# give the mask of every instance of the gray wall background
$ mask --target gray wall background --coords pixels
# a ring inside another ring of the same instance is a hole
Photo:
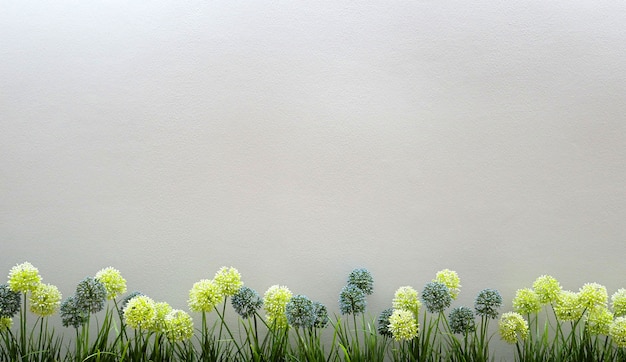
[[[67,297],[80,279],[110,265],[120,269],[130,287],[185,310],[188,290],[197,279],[210,278],[221,265],[237,267],[248,285],[262,293],[273,284],[287,285],[292,291],[324,302],[337,313],[337,295],[351,269],[366,266],[375,276],[375,293],[369,299],[372,316],[388,306],[397,287],[410,284],[419,290],[442,268],[457,270],[463,286],[458,304],[472,304],[476,293],[487,286],[501,290],[508,311],[516,289],[529,286],[540,274],[552,274],[568,289],[577,290],[584,282],[600,282],[612,293],[625,286],[626,150],[626,5],[619,1],[496,2],[492,1],[302,1],[1,1],[0,6],[0,271],[27,260],[39,267],[45,282],[56,284]]]

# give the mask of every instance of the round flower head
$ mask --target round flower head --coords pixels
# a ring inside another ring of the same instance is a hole
[[[498,290],[492,289],[485,289],[480,291],[476,298],[474,303],[476,314],[487,317],[492,319],[496,319],[498,315],[498,310],[502,304],[502,298]]]
[[[157,313],[155,302],[150,298],[146,296],[138,296],[131,299],[124,310],[124,315],[125,323],[132,328],[136,329],[150,327],[154,322]]]
[[[454,308],[450,313],[449,318],[450,321],[449,324],[452,332],[458,334],[463,334],[474,331],[475,329],[474,313],[473,313],[472,309],[464,306]]]
[[[584,308],[590,309],[599,306],[607,306],[608,296],[607,291],[605,287],[597,283],[586,283],[580,288],[579,292],[579,296],[581,304]]]
[[[392,333],[389,329],[389,317],[393,314],[394,310],[393,308],[390,308],[383,310],[380,314],[377,319],[377,330],[380,335],[387,337],[393,337]]]
[[[144,294],[138,291],[133,291],[127,295],[121,300],[119,309],[119,313],[120,317],[123,317],[123,313],[126,306],[130,300],[137,296],[144,295]]]
[[[0,317],[0,331],[11,329],[13,322],[12,318],[10,317]]]
[[[80,309],[77,305],[75,296],[70,296],[61,303],[60,309],[60,313],[62,320],[62,324],[65,328],[71,326],[77,329],[87,321],[87,313]]]
[[[243,286],[243,282],[241,280],[241,276],[237,269],[233,268],[222,267],[215,275],[213,280],[215,284],[219,287],[220,293],[224,296],[232,296]]]
[[[314,302],[313,305],[314,307],[315,321],[313,326],[316,328],[323,328],[327,325],[329,321],[328,312],[326,306],[319,302]]]
[[[422,295],[422,299],[429,313],[439,313],[450,306],[452,301],[452,298],[446,285],[440,282],[429,282],[424,288]]]
[[[438,272],[432,282],[438,282],[444,284],[448,289],[452,300],[456,299],[460,291],[460,279],[457,273],[448,269],[443,270]]]
[[[193,284],[189,294],[188,306],[192,312],[211,312],[217,304],[218,304],[222,301],[223,297],[219,286],[212,280],[203,279]]]
[[[8,285],[4,284],[0,286],[0,318],[12,318],[20,310],[21,300],[21,295],[19,292],[11,290]]]
[[[111,267],[106,268],[101,270],[96,274],[95,279],[99,280],[105,287],[107,294],[107,299],[114,299],[118,296],[126,292],[127,288],[126,284],[126,280],[121,276],[120,272],[116,269]]]
[[[626,316],[626,289],[620,289],[615,293],[611,296],[612,307],[613,311],[616,317]]]
[[[609,326],[613,320],[614,316],[607,308],[602,306],[600,307],[596,307],[590,310],[587,314],[587,318],[586,327],[588,332],[593,335],[608,335],[609,331]]]
[[[28,262],[23,263],[15,266],[10,270],[8,278],[8,284],[10,289],[17,292],[25,292],[34,290],[41,282],[41,277],[40,277],[38,269]]]
[[[174,342],[188,340],[193,336],[194,330],[192,318],[189,314],[181,310],[175,309],[167,314],[164,319],[165,327],[165,334],[169,341]]]
[[[418,333],[418,324],[412,312],[407,310],[397,309],[389,316],[389,322],[388,329],[391,333],[394,339],[398,341],[410,340],[416,337]]]
[[[355,269],[349,274],[348,281],[347,285],[353,285],[357,287],[363,291],[367,295],[371,295],[373,292],[373,279],[371,273],[366,269],[361,268],[359,269]]]
[[[234,309],[242,318],[246,319],[254,315],[257,310],[262,306],[263,302],[257,292],[249,287],[243,286],[231,297],[231,303]]]
[[[576,293],[569,291],[562,291],[559,295],[556,302],[554,307],[554,311],[558,320],[563,321],[575,321],[581,318],[585,308],[581,305],[579,295]]]
[[[48,284],[41,284],[31,292],[29,300],[31,312],[42,317],[46,317],[55,313],[60,307],[62,296],[60,292],[56,286]]]
[[[517,290],[516,295],[513,300],[513,309],[517,312],[521,314],[531,314],[539,312],[541,309],[541,303],[537,294],[533,290],[528,288],[527,288]]]
[[[78,308],[87,313],[97,313],[103,309],[106,301],[107,293],[106,289],[103,283],[92,277],[87,277],[78,283],[75,294],[75,302]]]
[[[165,321],[166,316],[174,309],[166,302],[157,302],[154,304],[155,312],[155,316],[148,325],[144,326],[149,330],[155,332],[165,332],[166,328]]]
[[[410,286],[404,286],[397,289],[394,295],[394,298],[392,302],[393,309],[402,309],[411,311],[416,316],[418,315],[421,304],[419,300],[418,292]]]
[[[340,293],[339,298],[339,307],[341,314],[355,314],[364,313],[367,305],[365,293],[362,289],[350,284],[343,287]]]
[[[292,297],[285,307],[285,311],[287,320],[290,325],[297,328],[300,327],[313,327],[316,319],[315,311],[313,302],[307,297],[303,295],[297,295]]]
[[[609,325],[609,335],[613,341],[618,347],[622,348],[626,347],[626,317],[618,317]]]
[[[520,314],[515,312],[508,312],[501,315],[499,322],[499,332],[502,339],[508,343],[512,344],[516,343],[520,340],[523,340],[527,338],[529,333],[529,329],[528,324]]]
[[[291,292],[288,288],[283,286],[273,285],[265,292],[263,302],[265,311],[268,312],[266,316],[269,324],[277,328],[284,328],[288,326],[288,323],[285,311],[287,304],[293,296]]]
[[[540,303],[545,304],[550,303],[554,303],[557,299],[562,289],[558,281],[554,277],[547,275],[543,275],[538,277],[533,284],[533,289],[538,296]]]

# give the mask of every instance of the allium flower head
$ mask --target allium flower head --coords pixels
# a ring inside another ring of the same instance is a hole
[[[464,306],[454,308],[450,313],[449,318],[449,324],[452,332],[458,334],[464,334],[475,330],[475,325],[474,314],[472,309]]]
[[[241,276],[237,269],[233,268],[222,267],[215,275],[213,280],[215,284],[219,287],[220,293],[224,296],[232,296],[243,286],[243,282],[241,280]]]
[[[581,304],[584,308],[590,309],[599,306],[606,306],[608,299],[607,288],[597,283],[586,283],[580,288],[579,292],[579,296]]]
[[[153,325],[157,313],[156,308],[156,304],[153,299],[146,296],[138,296],[130,299],[124,310],[124,319],[126,324],[132,328],[136,329],[141,328],[147,328]]]
[[[502,339],[508,343],[512,344],[516,343],[521,340],[525,340],[528,336],[529,332],[528,322],[518,313],[514,312],[506,312],[508,313],[503,313],[499,321],[499,332]]]
[[[415,317],[419,314],[419,310],[421,306],[418,293],[415,289],[409,286],[404,286],[397,289],[394,295],[394,298],[392,302],[393,309],[401,309],[408,310],[414,313]]]
[[[55,313],[60,307],[62,296],[59,290],[56,286],[48,284],[40,284],[37,288],[32,291],[29,298],[30,308],[31,312],[42,317],[46,317]]]
[[[355,269],[349,274],[348,281],[347,285],[353,285],[357,287],[363,291],[367,295],[371,295],[373,292],[373,278],[371,274],[368,270],[363,268]]]
[[[620,289],[612,295],[611,299],[613,312],[616,317],[626,316],[626,289]]]
[[[107,299],[114,299],[118,296],[126,292],[127,290],[126,280],[122,277],[120,272],[116,269],[112,267],[108,267],[101,270],[96,274],[95,279],[99,280],[105,287],[107,294]]]
[[[164,319],[165,325],[165,334],[169,341],[174,342],[188,340],[193,336],[194,330],[193,321],[190,315],[182,310],[174,309],[167,314]]]
[[[41,277],[40,277],[38,269],[28,262],[23,263],[15,266],[10,270],[8,278],[8,284],[10,289],[17,292],[25,292],[34,290],[41,282]]]
[[[364,313],[366,308],[367,303],[366,298],[365,292],[360,288],[354,285],[348,284],[342,288],[339,297],[339,308],[341,314],[355,314]]]
[[[12,318],[10,317],[0,317],[0,331],[11,329],[13,322]]]
[[[492,289],[482,289],[477,296],[474,303],[476,314],[481,316],[485,316],[492,319],[496,319],[499,313],[498,310],[502,304],[502,298],[498,290]]]
[[[448,269],[445,269],[438,272],[432,282],[436,282],[443,283],[448,289],[452,300],[456,299],[460,291],[460,279],[457,273]]]
[[[618,347],[622,348],[626,347],[626,317],[618,317],[609,325],[609,335],[613,341]]]
[[[557,299],[562,289],[558,281],[554,277],[547,275],[543,275],[538,277],[533,284],[533,289],[538,296],[540,303],[545,304],[550,303],[554,303]]]
[[[392,333],[389,329],[389,317],[393,314],[394,310],[393,308],[390,308],[383,310],[380,314],[377,319],[377,330],[380,335],[387,337],[393,337]]]
[[[62,324],[65,328],[71,326],[75,328],[78,328],[86,322],[88,313],[79,308],[76,303],[76,296],[70,296],[64,300],[61,304],[60,309],[60,313],[62,320]]]
[[[285,307],[285,311],[287,320],[290,325],[297,328],[302,327],[308,328],[314,325],[316,318],[314,306],[313,302],[306,296],[302,295],[297,295],[292,297]]]
[[[411,311],[400,309],[398,309],[393,311],[393,312],[389,318],[389,322],[388,329],[391,333],[394,339],[398,341],[410,340],[416,337],[418,333],[418,324],[413,313]]]
[[[452,298],[446,285],[440,282],[429,282],[424,288],[422,295],[422,300],[426,306],[427,310],[431,313],[439,313],[450,306],[452,301]]]
[[[316,328],[323,328],[328,324],[329,320],[328,313],[327,309],[325,305],[319,302],[315,302],[313,303],[314,307],[315,321],[313,326]]]
[[[133,291],[127,295],[121,300],[119,310],[120,317],[123,317],[124,310],[129,301],[135,297],[138,296],[144,295],[144,294],[138,291]]]
[[[12,318],[20,310],[21,300],[21,296],[20,292],[15,291],[11,290],[7,284],[2,284],[4,285],[0,285],[0,318]]]
[[[284,328],[288,326],[288,323],[285,311],[287,303],[289,302],[293,295],[291,291],[286,286],[272,285],[265,293],[263,302],[264,308],[267,313],[266,317],[269,324],[277,328]]]
[[[231,303],[234,309],[242,318],[246,319],[254,315],[255,312],[262,306],[263,302],[258,293],[254,290],[248,287],[242,286],[231,298]]]
[[[106,289],[103,283],[96,279],[91,277],[87,277],[78,283],[75,294],[75,302],[78,308],[88,313],[97,313],[103,309],[106,301],[107,293]]]
[[[609,311],[607,307],[600,306],[592,309],[587,313],[587,320],[586,327],[588,332],[593,335],[609,335],[609,326],[613,321],[614,315]]]
[[[557,319],[561,321],[575,321],[581,318],[584,311],[584,307],[582,305],[578,294],[570,291],[562,291],[559,295],[555,304],[554,309]]]
[[[188,306],[192,312],[211,312],[217,304],[221,302],[223,298],[223,295],[220,288],[213,280],[203,279],[193,284],[189,294]]]
[[[155,332],[165,332],[166,328],[165,318],[173,309],[168,303],[164,302],[154,302],[155,313],[155,317],[151,320],[149,324],[144,326],[146,329]]]
[[[540,311],[542,306],[538,295],[532,289],[524,288],[517,290],[516,295],[513,300],[513,309],[517,312],[524,315],[527,314],[532,314],[536,313]]]

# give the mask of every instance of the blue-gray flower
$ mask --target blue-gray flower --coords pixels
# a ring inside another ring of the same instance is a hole
[[[2,284],[4,285],[0,285],[0,318],[11,318],[20,310],[21,300],[21,293],[16,291],[11,290],[7,284]]]
[[[377,330],[380,335],[387,337],[393,337],[393,335],[389,329],[388,330],[389,322],[389,318],[393,313],[393,308],[389,308],[384,310],[380,313],[380,314],[377,319]]]
[[[365,294],[370,295],[373,293],[373,278],[370,272],[367,269],[362,268],[358,269],[354,269],[349,275],[348,280],[348,285],[353,285],[357,287],[362,290]]]
[[[474,331],[475,329],[474,313],[470,308],[463,306],[454,308],[450,313],[449,318],[449,323],[452,333],[463,334]]]
[[[422,299],[427,309],[431,313],[438,313],[442,312],[451,305],[452,299],[448,289],[445,284],[438,282],[429,282],[425,287],[422,293]]]
[[[75,296],[75,305],[81,310],[87,313],[97,313],[103,309],[107,298],[107,291],[103,283],[92,277],[87,277],[77,284]]]
[[[316,320],[315,308],[313,302],[307,297],[303,295],[297,295],[292,297],[286,305],[285,310],[286,317],[289,324],[294,327],[304,327],[306,328],[313,327]]]
[[[234,309],[242,318],[246,319],[254,315],[257,310],[264,304],[258,293],[254,290],[248,287],[244,286],[239,288],[237,292],[231,297],[231,303]]]
[[[498,290],[492,289],[485,289],[480,291],[475,300],[475,306],[476,314],[481,316],[485,316],[492,319],[496,319],[498,316],[498,309],[502,304],[502,298]]]
[[[360,288],[354,285],[349,284],[343,287],[340,293],[339,300],[339,308],[341,314],[356,314],[364,312],[367,304],[366,299],[365,292]]]

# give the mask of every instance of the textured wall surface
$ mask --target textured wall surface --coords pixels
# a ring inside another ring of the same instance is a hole
[[[26,260],[39,267],[45,282],[56,284],[67,297],[80,279],[110,265],[120,269],[131,288],[186,310],[187,293],[194,281],[211,277],[220,266],[236,266],[247,284],[261,293],[277,282],[323,302],[337,313],[337,295],[351,269],[365,266],[375,275],[375,293],[369,299],[370,313],[377,314],[389,305],[396,287],[409,284],[420,290],[443,267],[458,271],[463,285],[458,304],[471,304],[477,291],[489,287],[501,290],[507,311],[516,289],[529,286],[540,274],[551,274],[572,291],[592,280],[606,285],[610,294],[625,284],[626,223],[626,5],[618,1],[495,2],[491,1],[346,1],[318,2],[158,1],[5,1],[0,4],[0,272]]]

